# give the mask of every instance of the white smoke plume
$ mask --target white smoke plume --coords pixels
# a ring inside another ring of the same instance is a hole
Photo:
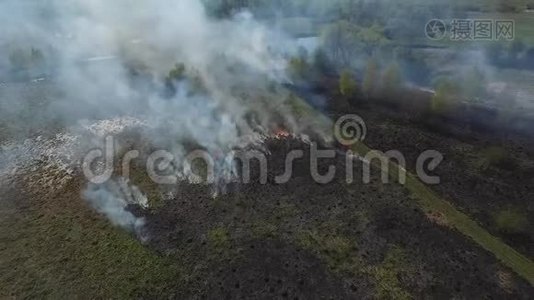
[[[148,208],[148,201],[146,196],[142,194],[136,186],[132,185],[124,178],[121,178],[116,181],[110,181],[103,185],[90,185],[83,193],[84,198],[88,200],[95,210],[109,218],[114,225],[119,226],[137,234],[142,235],[141,229],[144,224],[144,219],[135,216],[127,210],[128,205],[138,205],[145,208]]]
[[[45,116],[39,119],[39,127],[46,129],[59,120],[65,128],[71,128],[77,124],[82,128],[96,121],[114,118],[133,117],[148,125],[145,135],[152,143],[170,150],[178,157],[185,153],[184,141],[192,142],[210,151],[228,152],[243,141],[242,137],[267,127],[274,113],[288,124],[295,124],[290,114],[280,108],[285,96],[280,89],[276,97],[258,99],[260,94],[265,95],[271,83],[284,80],[284,52],[291,43],[283,34],[271,31],[255,21],[251,14],[244,12],[229,20],[215,20],[208,17],[202,3],[198,0],[108,1],[103,0],[39,1],[4,0],[0,4],[0,47],[7,53],[15,48],[27,49],[35,47],[44,52],[47,70],[57,91],[46,108],[38,112]],[[109,186],[91,186],[84,194],[97,210],[109,217],[114,224],[132,229],[140,222],[125,210],[126,197],[109,191]],[[176,63],[184,63],[187,75],[192,79],[173,83],[175,92],[169,96],[163,95],[165,77]],[[0,118],[7,111],[11,114],[29,109],[22,99],[14,108],[9,101],[0,101],[8,110],[0,109]],[[4,57],[0,62],[0,75],[9,78],[10,74]],[[36,122],[32,117],[20,121],[20,127],[29,126]],[[2,95],[2,100],[16,99],[20,96],[15,92]],[[199,80],[205,92],[195,93],[195,80]],[[253,122],[246,118],[254,115]]]
[[[168,126],[168,122],[178,122],[171,126],[182,132],[198,133],[192,126],[208,130],[221,127],[220,139],[227,141],[236,137],[235,129],[246,130],[242,117],[252,105],[238,100],[234,94],[236,86],[265,85],[257,79],[275,79],[281,76],[284,62],[276,48],[285,44],[281,39],[281,35],[273,33],[254,21],[249,14],[242,13],[233,20],[209,20],[201,2],[196,0],[182,0],[130,1],[120,0],[111,2],[102,0],[84,1],[27,1],[23,4],[9,0],[0,3],[2,40],[7,45],[33,46],[47,50],[54,69],[59,90],[64,93],[61,101],[55,102],[51,114],[58,114],[66,120],[73,121],[83,118],[103,118],[112,115],[140,115]],[[209,92],[209,97],[202,96],[190,97],[188,84],[184,84],[174,99],[163,99],[157,88],[161,88],[162,79],[177,62],[185,63],[188,71],[199,77]],[[129,74],[132,68],[142,69],[152,76],[143,81],[132,83]]]

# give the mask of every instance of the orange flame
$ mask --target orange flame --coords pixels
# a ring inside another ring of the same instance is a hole
[[[286,139],[290,137],[292,135],[289,132],[283,129],[278,129],[274,131],[273,137],[277,139]]]

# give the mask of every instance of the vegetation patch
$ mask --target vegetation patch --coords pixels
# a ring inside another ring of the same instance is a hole
[[[209,231],[207,235],[208,241],[211,248],[215,251],[219,253],[223,253],[229,250],[231,245],[231,242],[229,233],[227,229],[223,227],[218,227]]]
[[[501,147],[494,146],[484,149],[479,153],[478,158],[476,165],[479,170],[485,171],[490,168],[511,169],[516,169],[516,163],[514,159],[508,153],[505,148]]]
[[[356,248],[354,243],[350,240],[342,236],[325,234],[319,232],[315,230],[301,232],[297,237],[297,242],[301,248],[307,249],[313,252],[321,258],[328,264],[329,268],[337,272],[356,274],[360,273],[359,268],[361,264],[360,260],[355,252]]]
[[[371,267],[368,269],[370,274],[374,277],[377,287],[377,292],[376,297],[379,299],[412,299],[413,297],[406,291],[402,288],[399,279],[401,272],[408,268],[409,264],[406,255],[402,249],[397,247],[394,247],[388,251],[383,262],[377,266]]]
[[[277,226],[269,222],[261,220],[259,220],[251,225],[251,230],[254,237],[260,239],[269,239],[277,237],[279,235]]]
[[[495,225],[500,232],[507,234],[520,234],[525,232],[529,227],[529,222],[527,217],[525,213],[512,209],[506,209],[498,212],[494,215],[494,219]]]

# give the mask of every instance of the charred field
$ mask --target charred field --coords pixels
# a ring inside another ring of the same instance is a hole
[[[296,140],[272,140],[267,147],[271,152],[268,185],[255,184],[230,187],[227,194],[215,200],[197,187],[184,188],[175,201],[147,218],[147,229],[155,239],[149,239],[148,243],[160,251],[180,255],[188,251],[202,255],[191,261],[206,261],[206,270],[212,270],[207,274],[200,274],[197,278],[207,296],[219,293],[229,298],[251,297],[256,298],[285,297],[302,299],[311,297],[328,298],[421,297],[432,294],[446,297],[483,295],[501,297],[514,294],[515,297],[527,297],[532,287],[518,278],[513,279],[516,291],[505,289],[501,277],[511,273],[497,263],[488,264],[493,258],[446,224],[420,210],[401,186],[380,184],[379,171],[373,177],[374,184],[346,184],[344,174],[339,174],[335,181],[325,186],[315,183],[309,174],[307,157],[295,165],[295,178],[285,185],[274,185],[274,174],[283,173],[285,151],[310,147]],[[345,156],[323,162],[318,168],[325,173],[332,164],[344,169]],[[362,182],[362,178],[358,176],[354,182]],[[192,200],[178,200],[190,198],[197,194]]]
[[[534,289],[534,44],[530,34],[534,27],[534,0],[481,0],[467,5],[463,1],[395,0],[185,0],[117,1],[3,0],[0,4],[0,299],[533,299]]]
[[[2,285],[10,287],[4,296],[57,297],[83,292],[92,297],[177,298],[289,298],[293,299],[322,298],[405,298],[435,296],[451,298],[466,297],[529,298],[533,290],[530,284],[448,223],[444,217],[419,207],[408,190],[397,182],[382,184],[379,169],[373,170],[371,184],[362,184],[363,162],[354,165],[355,173],[354,183],[346,184],[345,172],[337,172],[334,180],[327,184],[319,184],[311,177],[309,167],[310,143],[285,135],[264,141],[268,162],[267,184],[260,184],[260,164],[252,166],[251,182],[247,184],[232,183],[226,186],[226,192],[214,197],[210,185],[179,183],[173,195],[147,209],[132,204],[125,209],[145,222],[141,231],[130,232],[114,227],[88,205],[80,193],[86,186],[80,176],[75,176],[62,187],[45,194],[35,186],[28,186],[28,177],[3,188],[3,198],[11,200],[2,210],[2,264],[6,271],[1,277]],[[295,162],[293,176],[287,184],[277,184],[274,177],[284,172],[286,154],[292,150],[304,150],[305,156]],[[142,170],[133,167],[132,181],[153,199],[157,189]],[[338,152],[336,158],[322,160],[318,167],[319,173],[326,173],[331,165],[345,171],[346,157]]]
[[[372,104],[363,100],[351,101],[352,105],[334,103],[330,108],[332,116],[341,115],[347,111],[356,111],[369,122],[368,135],[365,142],[370,148],[382,151],[397,150],[405,155],[407,168],[412,172],[416,172],[416,162],[419,155],[429,149],[439,151],[444,157],[444,162],[434,171],[441,179],[439,184],[431,186],[433,190],[480,223],[493,234],[499,237],[531,259],[534,252],[534,239],[527,224],[522,228],[511,229],[499,223],[499,215],[512,211],[515,219],[525,219],[526,223],[532,224],[532,173],[534,169],[532,134],[531,130],[533,122],[531,118],[519,131],[514,125],[494,117],[492,123],[474,113],[465,112],[464,117],[434,119],[429,123],[430,118],[419,110],[411,108],[407,109],[391,105],[391,99],[383,98]],[[430,101],[424,97],[412,98],[421,102]]]
[[[1,240],[2,296],[29,298],[62,298],[72,295],[91,298],[229,298],[299,298],[373,299],[442,297],[447,298],[478,297],[527,299],[533,294],[529,265],[532,255],[531,214],[530,185],[532,165],[529,137],[513,132],[491,135],[486,131],[463,127],[461,122],[446,122],[432,127],[405,111],[393,108],[381,99],[374,103],[366,99],[347,99],[335,93],[324,97],[332,99],[323,112],[324,120],[304,101],[294,96],[285,105],[298,112],[299,120],[311,134],[292,134],[282,119],[274,123],[271,134],[252,141],[239,152],[259,151],[266,156],[266,183],[261,180],[261,164],[252,162],[250,183],[206,184],[185,180],[169,185],[154,184],[145,168],[145,154],[159,149],[146,136],[142,122],[127,120],[106,120],[90,125],[90,132],[116,131],[115,142],[121,145],[117,155],[122,157],[131,149],[140,150],[142,159],[133,163],[126,175],[120,160],[115,162],[113,180],[129,177],[128,185],[137,187],[148,202],[130,203],[114,212],[129,219],[127,224],[113,222],[115,215],[95,207],[87,198],[88,185],[80,166],[61,168],[61,145],[76,138],[57,134],[58,129],[35,128],[31,134],[38,137],[22,145],[24,156],[45,149],[29,166],[15,166],[13,175],[4,174],[2,187]],[[364,118],[368,130],[365,143],[370,148],[383,151],[398,149],[406,156],[408,172],[415,173],[417,156],[425,150],[434,149],[444,154],[444,162],[432,173],[441,177],[441,184],[425,187],[453,206],[453,214],[437,205],[423,206],[417,199],[420,193],[408,184],[400,184],[394,178],[384,184],[379,167],[372,165],[370,183],[364,183],[363,172],[368,166],[360,159],[353,160],[353,181],[347,184],[347,147],[327,142],[311,128],[327,119],[355,113]],[[333,165],[337,171],[333,180],[325,184],[318,183],[311,175],[311,145],[315,142],[323,149],[335,150],[336,157],[319,159],[318,174],[326,174]],[[288,153],[301,149],[304,156],[294,161],[292,177],[285,183],[277,183],[276,177],[285,173]],[[471,228],[461,227],[463,220],[455,218],[457,211],[493,238],[490,242],[473,238]],[[505,257],[511,250],[514,257],[504,260],[496,254],[504,248]],[[504,211],[505,220],[527,218],[522,222],[510,224],[501,220]],[[132,197],[132,191],[122,190],[120,197]],[[42,90],[36,85],[28,93],[38,93]],[[191,149],[200,146],[191,141]],[[526,260],[525,268],[516,268]]]

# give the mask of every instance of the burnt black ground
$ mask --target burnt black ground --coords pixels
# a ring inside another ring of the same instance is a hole
[[[415,163],[419,155],[427,150],[436,150],[443,154],[444,160],[433,173],[441,177],[441,183],[431,187],[435,191],[479,222],[493,234],[498,236],[526,256],[534,259],[534,233],[531,229],[534,225],[534,192],[532,187],[534,183],[534,144],[531,138],[502,130],[501,132],[477,130],[452,122],[445,122],[432,127],[428,127],[414,120],[412,115],[378,106],[358,106],[348,110],[359,114],[365,119],[368,129],[366,144],[372,148],[383,151],[398,150],[406,157],[408,170],[415,171]],[[495,224],[495,213],[508,209],[523,212],[529,223],[523,232],[517,233],[501,232]],[[490,147],[500,147],[512,161],[506,166],[492,166],[483,170],[477,168],[477,163],[482,157],[481,153]],[[336,115],[347,113],[347,108],[345,107]]]
[[[401,298],[410,296],[418,298],[529,298],[534,292],[530,285],[497,262],[495,258],[461,234],[427,216],[416,206],[402,186],[393,183],[384,185],[375,173],[371,184],[363,184],[361,177],[362,166],[355,163],[355,184],[345,184],[344,167],[345,157],[321,161],[320,168],[323,172],[333,163],[339,170],[335,181],[325,185],[315,183],[310,175],[308,156],[294,163],[295,174],[288,184],[274,184],[273,177],[283,173],[285,156],[291,149],[303,149],[309,154],[308,145],[297,140],[273,140],[268,142],[269,156],[269,178],[267,186],[257,183],[230,186],[226,194],[213,198],[208,187],[196,185],[182,185],[176,198],[168,202],[162,207],[145,215],[147,220],[148,246],[168,257],[178,259],[191,271],[190,281],[179,294],[195,298],[289,298],[294,299],[323,298],[345,299],[368,298]]]

